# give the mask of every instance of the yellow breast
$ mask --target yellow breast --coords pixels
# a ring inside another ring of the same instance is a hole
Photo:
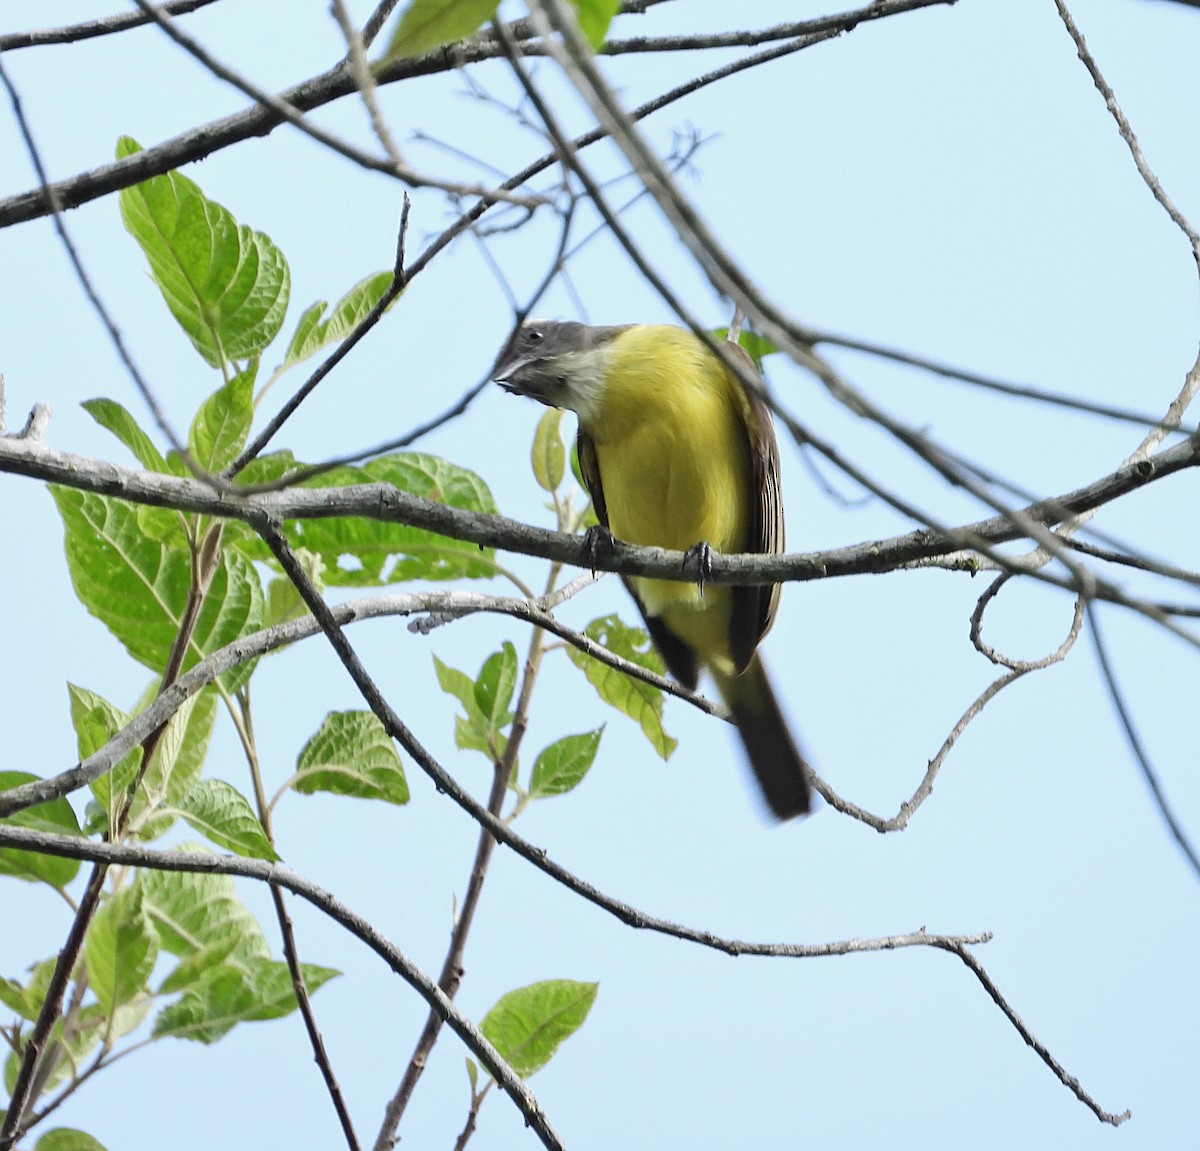
[[[752,501],[752,469],[745,399],[739,382],[694,334],[671,326],[637,326],[615,338],[606,350],[603,392],[595,409],[581,425],[595,445],[610,528],[616,537],[634,543],[686,550],[702,540],[724,553],[744,551],[749,537]],[[728,589],[708,588],[702,602],[695,585],[666,581],[635,580],[636,589],[650,615],[677,614],[679,608],[704,607],[707,613],[728,618]],[[705,631],[722,630],[722,621],[714,617],[703,622]]]

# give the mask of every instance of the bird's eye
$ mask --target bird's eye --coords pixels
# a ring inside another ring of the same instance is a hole
[[[527,333],[527,338],[530,343],[540,343],[544,337],[544,333],[539,329],[530,329]]]

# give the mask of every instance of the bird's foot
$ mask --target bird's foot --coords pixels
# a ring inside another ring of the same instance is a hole
[[[699,593],[703,596],[705,585],[712,573],[713,550],[708,542],[700,541],[685,552],[682,567],[685,572],[690,574],[694,571]]]
[[[595,524],[588,528],[584,534],[584,544],[585,552],[592,575],[595,575],[602,561],[614,557],[617,551],[615,538],[606,526],[599,524]]]

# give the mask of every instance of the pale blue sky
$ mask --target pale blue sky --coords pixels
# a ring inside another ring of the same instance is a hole
[[[1014,685],[967,732],[908,831],[884,837],[825,809],[802,824],[769,827],[757,809],[730,732],[675,701],[665,713],[680,750],[665,766],[628,722],[594,701],[560,654],[549,661],[524,759],[558,736],[608,723],[596,768],[576,793],[533,807],[516,829],[601,889],[655,914],[743,939],[810,943],[915,930],[996,933],[976,954],[1028,1025],[1103,1107],[1135,1114],[1118,1133],[1102,1127],[1042,1065],[956,959],[927,949],[807,961],[737,959],[625,928],[500,850],[469,948],[460,1005],[476,1019],[509,988],[553,976],[601,982],[591,1019],[530,1084],[571,1149],[788,1147],[1171,1148],[1195,1145],[1200,888],[1164,831],[1112,714],[1086,635],[1066,663]],[[798,320],[1016,381],[1161,414],[1197,354],[1197,273],[1185,241],[1148,194],[1049,0],[965,1],[887,20],[701,92],[646,122],[657,144],[688,124],[709,137],[684,188],[759,285]],[[985,581],[936,571],[793,585],[763,653],[816,768],[855,803],[892,815],[957,718],[996,673],[968,644],[968,618]],[[215,1048],[159,1042],[83,1088],[60,1115],[116,1149],[337,1146],[340,1137],[297,1019],[240,1027]],[[80,683],[128,708],[148,677],[72,596],[52,501],[33,482],[0,475],[0,525],[10,558],[0,569],[0,766],[51,774],[74,762],[65,683]],[[510,312],[476,245],[466,241],[432,263],[361,349],[305,405],[279,441],[309,460],[369,446],[442,410],[488,370]],[[409,808],[288,797],[275,820],[286,862],[335,891],[427,969],[437,969],[475,839],[475,827],[411,767]],[[401,191],[283,128],[186,169],[210,196],[277,242],[292,265],[291,329],[302,308],[391,263]],[[148,146],[245,104],[150,28],[132,35],[5,56],[54,177],[106,163],[122,133]],[[13,425],[36,400],[54,404],[53,446],[130,463],[77,404],[102,394],[143,412],[44,220],[0,232],[0,360]],[[894,414],[1029,489],[1054,495],[1111,471],[1138,443],[1138,428],[1022,404],[847,352],[830,354],[853,382]],[[1170,196],[1200,222],[1200,11],[1148,0],[1079,0],[1073,12]],[[360,1137],[370,1143],[425,1015],[421,1002],[373,956],[302,905],[294,909],[303,958],[345,971],[314,998]],[[110,197],[68,214],[68,225],[136,357],[178,427],[218,382],[173,326]],[[511,622],[476,617],[417,638],[395,619],[357,627],[352,638],[399,710],[457,778],[486,794],[485,761],[452,749],[453,702],[432,681],[432,654],[471,673],[505,637],[523,651],[527,636]],[[1194,650],[1127,612],[1101,615],[1140,729],[1184,824],[1200,837]],[[325,0],[267,5],[224,0],[185,24],[217,55],[274,90],[331,66],[340,46]],[[416,126],[509,171],[541,152],[538,142],[447,76],[394,87],[381,100],[407,157],[426,171],[449,163],[441,150],[408,139]],[[322,639],[267,661],[255,676],[256,724],[272,792],[327,710],[362,705]],[[770,363],[769,383],[801,420],[931,515],[958,522],[984,515],[795,369]],[[506,513],[550,526],[525,462],[538,408],[489,389],[465,416],[421,445],[478,470]],[[895,534],[911,526],[880,504],[836,505],[784,441],[789,547],[809,551]],[[1098,526],[1164,559],[1200,569],[1196,477],[1185,473],[1105,511]],[[61,945],[68,911],[39,889],[0,880],[0,972],[13,975]],[[580,254],[571,271],[593,323],[670,318],[610,243]],[[408,1147],[450,1147],[466,1115],[462,1048],[443,1037],[401,1132]],[[989,639],[1024,658],[1053,650],[1070,624],[1070,600],[1045,588],[1008,589],[989,618]],[[628,221],[692,309],[715,327],[729,318],[648,204]],[[603,68],[631,105],[728,56],[605,59]],[[542,224],[494,241],[492,251],[522,291],[540,278],[555,235]],[[726,6],[687,3],[618,21],[615,36],[729,25]],[[108,10],[91,2],[7,0],[0,32],[72,22]],[[475,1147],[535,1147],[507,1099],[488,1099]],[[34,185],[8,109],[0,117],[0,197]],[[563,610],[574,625],[629,604],[610,578]],[[738,20],[752,27],[834,10],[810,1],[745,6]],[[410,251],[451,220],[443,199],[414,196]],[[349,99],[318,113],[322,123],[367,140],[362,109]],[[228,724],[213,743],[212,771],[246,786]],[[496,62],[475,75],[493,96],[511,99],[511,76]],[[240,885],[275,942],[264,892]],[[538,310],[572,317],[571,298],[555,290]],[[513,561],[538,584],[541,564]],[[817,463],[844,495],[855,487]]]

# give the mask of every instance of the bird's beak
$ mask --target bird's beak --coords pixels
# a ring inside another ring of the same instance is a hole
[[[533,357],[523,356],[498,365],[491,379],[509,393],[522,395],[527,394],[526,390],[522,385],[522,377],[526,369],[534,363]]]

